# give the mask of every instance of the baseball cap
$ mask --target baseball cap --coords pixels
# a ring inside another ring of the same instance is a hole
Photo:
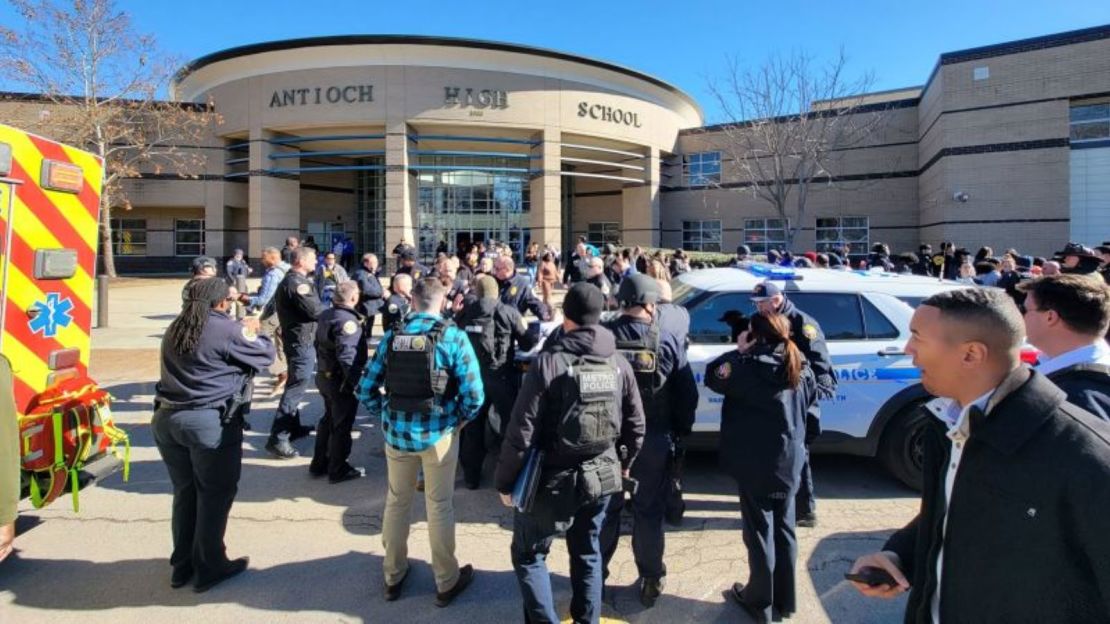
[[[604,306],[604,296],[598,288],[586,282],[578,282],[570,288],[564,300],[563,311],[567,318],[580,326],[595,325],[599,323],[602,310]]]
[[[399,256],[401,260],[416,260],[416,252],[414,248],[407,247],[401,251],[400,256]]]
[[[766,300],[776,295],[782,295],[782,289],[772,282],[766,281],[757,285],[753,290],[751,300],[757,302]]]
[[[216,262],[213,258],[206,256],[197,256],[192,262],[192,271],[194,274],[198,274],[205,268],[210,268],[214,270],[217,268]]]

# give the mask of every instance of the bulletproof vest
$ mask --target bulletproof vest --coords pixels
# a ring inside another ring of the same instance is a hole
[[[619,436],[618,420],[621,388],[616,355],[607,357],[586,355],[578,356],[561,352],[555,355],[566,367],[565,378],[558,393],[559,405],[551,406],[555,421],[553,435],[548,436],[548,447],[559,454],[589,458],[594,457],[613,447]]]
[[[504,363],[504,354],[499,352],[496,338],[495,323],[492,314],[482,314],[474,318],[468,318],[464,329],[477,355],[483,370],[500,368]]]
[[[638,338],[630,339],[617,338],[617,352],[627,360],[635,375],[647,422],[654,422],[666,413],[665,379],[659,367],[660,329],[657,319],[653,319],[648,331]]]
[[[398,411],[429,414],[435,406],[437,398],[447,393],[449,376],[447,371],[435,368],[435,349],[447,325],[442,321],[437,321],[427,333],[406,333],[402,329],[393,335],[386,358],[385,386],[389,400],[389,408]]]

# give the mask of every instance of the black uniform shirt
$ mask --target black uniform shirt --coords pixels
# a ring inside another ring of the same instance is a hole
[[[386,301],[385,305],[382,310],[383,326],[384,330],[396,329],[410,310],[410,304],[409,300],[397,294],[392,294]]]
[[[361,375],[367,359],[367,347],[363,319],[357,312],[345,306],[339,304],[320,313],[317,323],[316,337],[317,371],[338,377],[341,383],[345,381],[353,387]]]
[[[361,314],[367,317],[371,317],[378,313],[384,304],[384,290],[378,276],[364,267],[360,267],[354,271],[351,277],[360,288],[360,297],[358,306]]]
[[[309,345],[313,343],[316,326],[316,319],[325,308],[318,296],[313,280],[291,269],[278,287],[275,297],[275,305],[282,330],[283,339],[291,344]]]
[[[157,396],[170,402],[195,407],[213,407],[224,402],[240,391],[248,375],[253,375],[271,364],[275,356],[275,348],[269,338],[256,335],[223,314],[214,310],[209,315],[200,337],[197,347],[193,353],[178,354],[169,343],[169,333],[163,337],[161,349],[161,374],[156,389]]]
[[[539,299],[534,294],[528,277],[523,275],[517,275],[505,281],[498,280],[500,291],[500,302],[515,308],[522,313],[530,310],[541,320],[550,320],[550,315],[547,306]]]

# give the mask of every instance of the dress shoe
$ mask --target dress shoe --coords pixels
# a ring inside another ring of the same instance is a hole
[[[297,440],[306,437],[315,431],[315,427],[308,425],[295,425],[290,432],[290,441]]]
[[[639,599],[642,605],[646,608],[652,608],[662,593],[665,583],[664,579],[660,579],[642,578],[639,595]]]
[[[329,475],[328,480],[330,484],[336,484],[360,478],[366,475],[364,469],[348,466],[347,466],[346,470],[337,475]]]
[[[229,562],[222,572],[212,579],[201,581],[198,577],[198,581],[194,588],[194,592],[199,593],[204,593],[221,582],[239,574],[247,569],[249,561],[249,557],[242,557]]]
[[[384,589],[384,594],[383,596],[385,601],[395,601],[401,596],[403,585],[409,574],[411,567],[405,570],[405,572],[401,579],[396,584],[392,585],[385,584]]]
[[[437,592],[435,601],[435,605],[442,608],[447,606],[459,595],[467,588],[472,581],[474,576],[474,571],[472,565],[468,564],[460,568],[458,580],[452,588],[444,592]]]
[[[311,477],[316,478],[327,476],[328,472],[327,468],[321,468],[311,464],[308,469]]]
[[[194,574],[194,571],[191,565],[184,565],[186,566],[175,567],[172,572],[170,583],[171,588],[177,589],[187,584],[192,578]]]
[[[738,582],[733,584],[728,593],[731,598],[744,609],[745,612],[758,624],[768,624],[768,621],[765,610],[757,607],[747,602],[743,595],[744,584]]]
[[[267,442],[265,449],[279,459],[285,460],[294,458],[299,455],[295,448],[291,445],[289,441],[284,439],[272,439]]]

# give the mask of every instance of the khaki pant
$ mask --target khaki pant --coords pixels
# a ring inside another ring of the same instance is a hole
[[[260,321],[260,334],[267,337],[271,338],[275,346],[276,352],[276,358],[269,368],[270,373],[275,376],[287,372],[287,362],[284,354],[279,321],[276,313]]]
[[[382,538],[385,554],[383,563],[384,579],[387,585],[394,585],[403,578],[408,568],[407,543],[411,522],[411,510],[419,469],[423,467],[429,542],[431,547],[432,563],[437,591],[444,592],[454,587],[459,577],[459,566],[455,554],[455,524],[453,506],[453,497],[459,446],[457,431],[442,435],[436,444],[418,453],[399,451],[385,444],[385,454],[387,463],[388,489],[383,517]]]

